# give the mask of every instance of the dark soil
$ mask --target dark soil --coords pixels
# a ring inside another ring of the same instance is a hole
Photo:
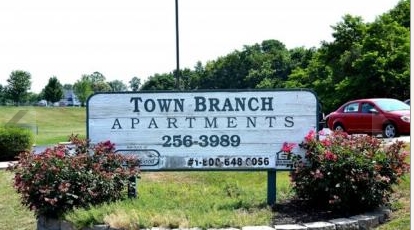
[[[300,224],[321,221],[326,221],[338,218],[346,218],[353,215],[356,215],[357,213],[348,214],[346,213],[329,211],[315,208],[308,205],[303,201],[299,200],[290,200],[275,204],[272,208],[274,213],[272,220],[272,225],[296,224]]]

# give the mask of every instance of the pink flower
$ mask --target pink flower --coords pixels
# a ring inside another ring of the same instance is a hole
[[[65,156],[65,152],[61,150],[57,150],[56,152],[56,156],[60,158],[63,158]]]
[[[384,176],[378,175],[376,177],[377,180],[388,183],[390,182],[390,178],[388,176]]]
[[[323,146],[328,147],[331,145],[331,141],[328,139],[324,139],[320,141]]]
[[[325,159],[331,161],[336,161],[337,159],[337,155],[334,154],[328,150],[326,150],[325,153]]]
[[[57,203],[57,199],[55,198],[52,199],[50,198],[45,197],[44,200],[48,203],[52,205],[55,205]]]
[[[324,177],[322,173],[321,173],[319,169],[315,169],[317,170],[315,172],[311,172],[311,173],[315,179],[320,179]]]
[[[286,153],[290,153],[292,150],[296,145],[295,143],[290,143],[284,142],[282,147],[282,151]]]
[[[308,142],[312,141],[315,137],[315,130],[310,130],[308,134],[305,136],[305,140]]]
[[[59,191],[62,192],[67,192],[69,190],[70,184],[71,183],[65,182],[63,183],[61,183],[58,187]]]

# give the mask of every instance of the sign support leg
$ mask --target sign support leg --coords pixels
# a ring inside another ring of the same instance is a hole
[[[137,197],[136,190],[136,176],[132,176],[129,178],[128,189],[128,198],[135,198]]]
[[[268,172],[267,181],[267,201],[268,205],[272,206],[273,205],[276,203],[276,171],[274,170],[270,170],[266,172]]]

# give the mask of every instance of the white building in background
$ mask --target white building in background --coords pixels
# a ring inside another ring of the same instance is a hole
[[[81,104],[77,97],[73,91],[74,90],[68,90],[64,89],[63,92],[63,99],[60,100],[59,103],[60,106],[80,106]]]

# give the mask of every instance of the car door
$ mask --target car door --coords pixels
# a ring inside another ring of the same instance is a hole
[[[382,129],[383,117],[379,112],[375,105],[371,102],[363,102],[361,103],[360,112],[360,130],[358,131],[365,133],[376,133],[381,132]]]
[[[358,114],[359,104],[358,102],[354,102],[345,106],[343,112],[343,123],[345,130],[349,133],[355,133],[358,129],[359,125]]]
[[[374,107],[372,103],[366,102],[362,102],[360,106],[360,116],[359,114],[360,120],[359,131],[363,133],[371,133],[374,127],[373,126],[373,121],[374,111],[372,110]]]

